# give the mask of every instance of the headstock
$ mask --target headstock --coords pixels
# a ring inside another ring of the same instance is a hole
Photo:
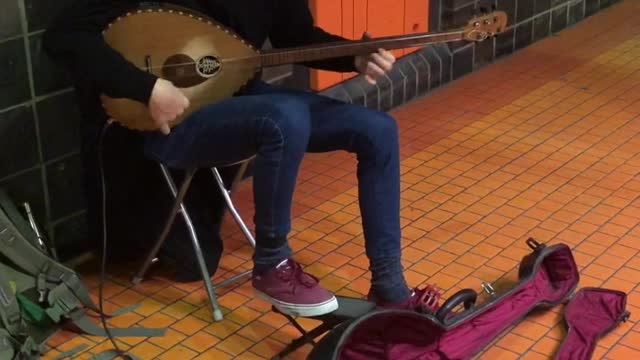
[[[481,41],[503,32],[507,25],[507,14],[503,11],[494,11],[480,15],[474,16],[463,29],[465,39],[471,41]]]

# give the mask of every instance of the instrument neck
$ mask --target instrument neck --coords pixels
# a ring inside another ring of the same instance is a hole
[[[347,41],[278,50],[271,50],[261,53],[262,66],[274,66],[315,61],[339,57],[370,54],[377,51],[381,48],[388,50],[392,50],[419,46],[423,46],[428,44],[464,40],[464,31],[451,31],[453,32],[433,33],[427,33],[386,37],[374,39],[370,39],[354,41]]]

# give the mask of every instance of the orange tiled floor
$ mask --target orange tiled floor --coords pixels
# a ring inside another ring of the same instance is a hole
[[[628,0],[566,31],[393,112],[400,125],[402,136],[404,262],[411,285],[434,283],[449,293],[467,287],[480,290],[480,282],[513,277],[515,267],[527,250],[523,242],[530,235],[542,241],[570,243],[582,272],[581,285],[615,288],[629,293],[629,311],[640,315],[639,262],[640,240],[640,59],[640,2]],[[111,322],[116,326],[172,326],[166,337],[147,339],[122,338],[121,345],[144,359],[259,359],[271,357],[298,333],[282,318],[268,311],[267,304],[253,299],[248,283],[225,291],[220,301],[227,311],[225,322],[212,323],[201,284],[171,284],[157,277],[134,289],[127,288],[129,273],[119,272],[108,286],[108,303],[120,307],[142,301],[141,309]],[[359,296],[368,290],[368,274],[356,197],[355,158],[349,154],[308,155],[303,167],[296,196],[294,229],[291,242],[298,258],[332,290],[344,295]],[[564,331],[559,310],[531,317],[499,339],[479,357],[485,359],[546,359],[557,347]],[[599,342],[594,358],[619,359],[640,359],[640,329],[633,321],[620,326]],[[240,240],[240,234],[230,222],[225,224],[226,252],[217,279],[226,278],[250,266],[251,249]],[[111,347],[101,338],[75,337],[65,332],[53,340],[50,357],[85,342],[93,353]],[[236,196],[247,219],[251,211],[250,183],[245,184]],[[310,348],[306,347],[289,357],[302,359]]]

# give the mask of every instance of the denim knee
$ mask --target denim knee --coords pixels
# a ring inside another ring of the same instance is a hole
[[[284,97],[277,97],[269,104],[270,110],[267,115],[262,120],[262,133],[259,135],[264,139],[270,138],[278,141],[280,146],[285,147],[291,150],[305,153],[310,135],[311,128],[309,110],[307,105],[298,101]]]
[[[399,143],[398,127],[395,119],[386,113],[373,111],[368,113],[368,115],[364,120],[363,133],[359,136],[361,140],[360,145],[361,147],[358,152],[362,155],[374,151],[379,156],[386,158],[390,156],[397,156]]]
[[[372,120],[370,126],[370,130],[373,136],[379,139],[385,139],[392,142],[397,142],[398,134],[398,128],[396,120],[391,116],[385,113],[379,112],[376,116],[372,116]]]
[[[273,96],[268,103],[263,104],[269,108],[261,119],[260,128],[257,134],[258,154],[254,167],[255,177],[254,188],[256,211],[255,215],[256,237],[260,239],[285,237],[290,231],[290,224],[291,204],[299,167],[306,152],[311,132],[311,123],[308,106],[289,97]]]

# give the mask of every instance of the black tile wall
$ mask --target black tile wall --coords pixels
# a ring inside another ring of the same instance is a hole
[[[369,108],[378,109],[379,109],[380,104],[379,97],[379,90],[377,86],[378,85],[370,85],[366,82],[364,86],[363,84],[363,88],[365,92],[365,106]]]
[[[561,7],[555,8],[552,12],[552,20],[551,29],[553,33],[558,32],[566,28],[567,24],[567,9],[566,5]]]
[[[386,111],[390,110],[393,106],[393,87],[391,82],[389,78],[385,77],[380,77],[377,81],[376,87],[378,87],[379,99],[379,105],[378,109],[382,111]],[[402,87],[401,83],[398,84]]]
[[[20,20],[19,8],[17,0],[3,0],[2,4],[2,8],[0,12],[0,40],[19,35],[22,31]]]
[[[341,101],[346,102],[351,102],[351,99],[348,93],[341,87],[334,87],[325,92],[325,96]]]
[[[443,8],[443,13],[442,24],[443,30],[458,28],[463,26],[467,24],[469,20],[476,12],[475,2],[471,1],[463,5]]]
[[[0,15],[0,155],[0,187],[5,188],[17,203],[28,201],[34,209],[35,216],[58,245],[61,257],[68,258],[88,249],[85,240],[87,231],[81,162],[78,152],[80,144],[79,130],[81,121],[67,75],[51,63],[41,50],[41,32],[56,13],[73,0],[3,0]],[[398,60],[395,71],[374,87],[358,77],[327,90],[327,94],[335,98],[378,109],[387,110],[433,90],[496,59],[563,29],[612,4],[615,0],[430,0],[429,11],[430,31],[437,31],[465,25],[479,7],[494,4],[509,15],[509,27],[505,33],[493,39],[471,45],[461,42],[452,46],[444,45],[430,46]],[[289,87],[308,88],[308,70],[301,67],[288,67],[271,75],[279,78],[279,83]],[[32,68],[27,67],[27,58],[31,62]]]
[[[550,28],[551,14],[552,13],[548,12],[536,17],[534,21],[534,41],[540,40],[549,36],[551,30]]]
[[[399,67],[395,67],[393,71],[390,72],[389,76],[391,83],[389,84],[389,88],[392,89],[392,107],[403,104],[406,100],[405,95],[405,83],[406,79],[403,73],[399,69]]]
[[[440,84],[446,83],[452,80],[452,76],[451,72],[452,60],[452,54],[447,46],[443,44],[438,44],[430,48],[437,58],[441,67],[441,71]],[[439,63],[432,58],[428,58],[430,66],[433,67]]]
[[[585,6],[584,1],[580,1],[576,3],[569,6],[569,10],[568,25],[573,25],[577,23],[583,19],[584,17],[584,8]]]
[[[405,101],[412,99],[417,96],[417,87],[418,75],[415,68],[412,64],[409,58],[403,58],[397,62],[397,66],[398,70],[402,73],[405,78],[404,91]]]
[[[60,222],[56,224],[53,231],[54,233],[55,245],[59,255],[63,261],[69,259],[70,254],[91,250],[90,247],[91,242],[87,241],[86,240],[85,236],[88,232],[87,218],[83,213]]]
[[[512,25],[517,22],[516,21],[516,0],[497,0],[497,9],[503,11],[507,14],[508,18],[508,25]]]
[[[30,90],[25,49],[23,38],[19,38],[5,42],[0,43],[0,109],[21,103],[30,99]]]
[[[41,0],[24,0],[25,4],[27,21],[28,22],[29,32],[45,29],[51,20],[62,10],[74,0],[57,0],[53,1]]]
[[[600,8],[602,9],[607,7],[614,3],[615,2],[620,0],[600,0]]]
[[[465,47],[470,44],[467,42],[469,41],[464,40],[460,41],[457,41],[449,43],[447,45],[452,52],[454,52],[461,48]]]
[[[85,203],[83,192],[82,167],[81,158],[79,153],[51,163],[46,166],[47,186],[48,184],[50,203],[50,215],[53,221],[84,209]]]
[[[70,153],[79,151],[81,139],[80,137],[81,115],[75,101],[75,97],[73,92],[68,92],[50,97],[36,103],[36,111],[38,115],[39,128],[41,139],[43,156],[45,161],[66,155]]]
[[[476,9],[478,10],[482,10],[489,11],[493,8],[497,7],[497,0],[477,0],[476,3]]]
[[[34,216],[40,225],[47,227],[47,223],[42,221],[46,219],[46,208],[44,192],[42,184],[42,170],[38,168],[10,176],[0,181],[0,185],[8,194],[11,199],[18,205],[28,201],[32,209]]]
[[[44,95],[48,93],[60,90],[72,85],[67,73],[63,71],[60,67],[54,65],[47,55],[44,52],[41,47],[42,33],[37,34],[29,37],[30,49],[32,61],[32,67],[33,71],[35,92],[36,96]]]
[[[474,69],[479,68],[485,65],[490,63],[494,60],[495,40],[494,38],[490,38],[475,44],[474,65]]]
[[[535,12],[534,10],[535,6],[535,1],[518,1],[517,5],[515,23],[521,23],[525,21],[530,20],[534,16]]]
[[[543,12],[548,12],[551,7],[551,0],[535,0],[533,1],[534,5],[534,14],[537,15]]]
[[[418,95],[422,95],[432,88],[435,88],[441,84],[441,69],[440,62],[433,51],[424,51],[416,56],[412,57],[411,62],[419,75],[418,77],[417,90]],[[424,76],[424,74],[428,74],[428,76]]]
[[[585,16],[590,16],[596,13],[599,9],[599,0],[585,0]]]
[[[361,84],[362,81],[357,81],[360,79],[356,79],[349,81],[345,82],[342,87],[349,96],[352,103],[360,105],[365,105],[365,99],[366,97],[365,92]]]
[[[498,58],[512,53],[514,49],[514,27],[496,36],[496,45],[495,54],[496,58]]]
[[[469,5],[474,6],[477,1],[475,0],[447,0],[446,2],[445,0],[445,5],[453,9],[457,9],[465,7]]]
[[[517,50],[529,45],[532,41],[534,20],[530,19],[529,20],[518,24],[515,31],[515,49]]]
[[[11,110],[0,113],[0,149],[2,149],[0,157],[0,178],[4,178],[16,172],[37,166],[39,161],[39,154],[37,145],[37,141],[32,140],[36,138],[35,122],[31,106],[21,106]],[[24,141],[30,138],[32,141]]]
[[[442,10],[443,5],[441,0],[434,0],[429,2],[429,32],[433,32],[441,30]]]
[[[473,67],[474,63],[473,56],[474,49],[473,45],[469,45],[464,48],[460,49],[453,54],[453,60],[452,75],[453,79],[457,79],[473,71]]]

